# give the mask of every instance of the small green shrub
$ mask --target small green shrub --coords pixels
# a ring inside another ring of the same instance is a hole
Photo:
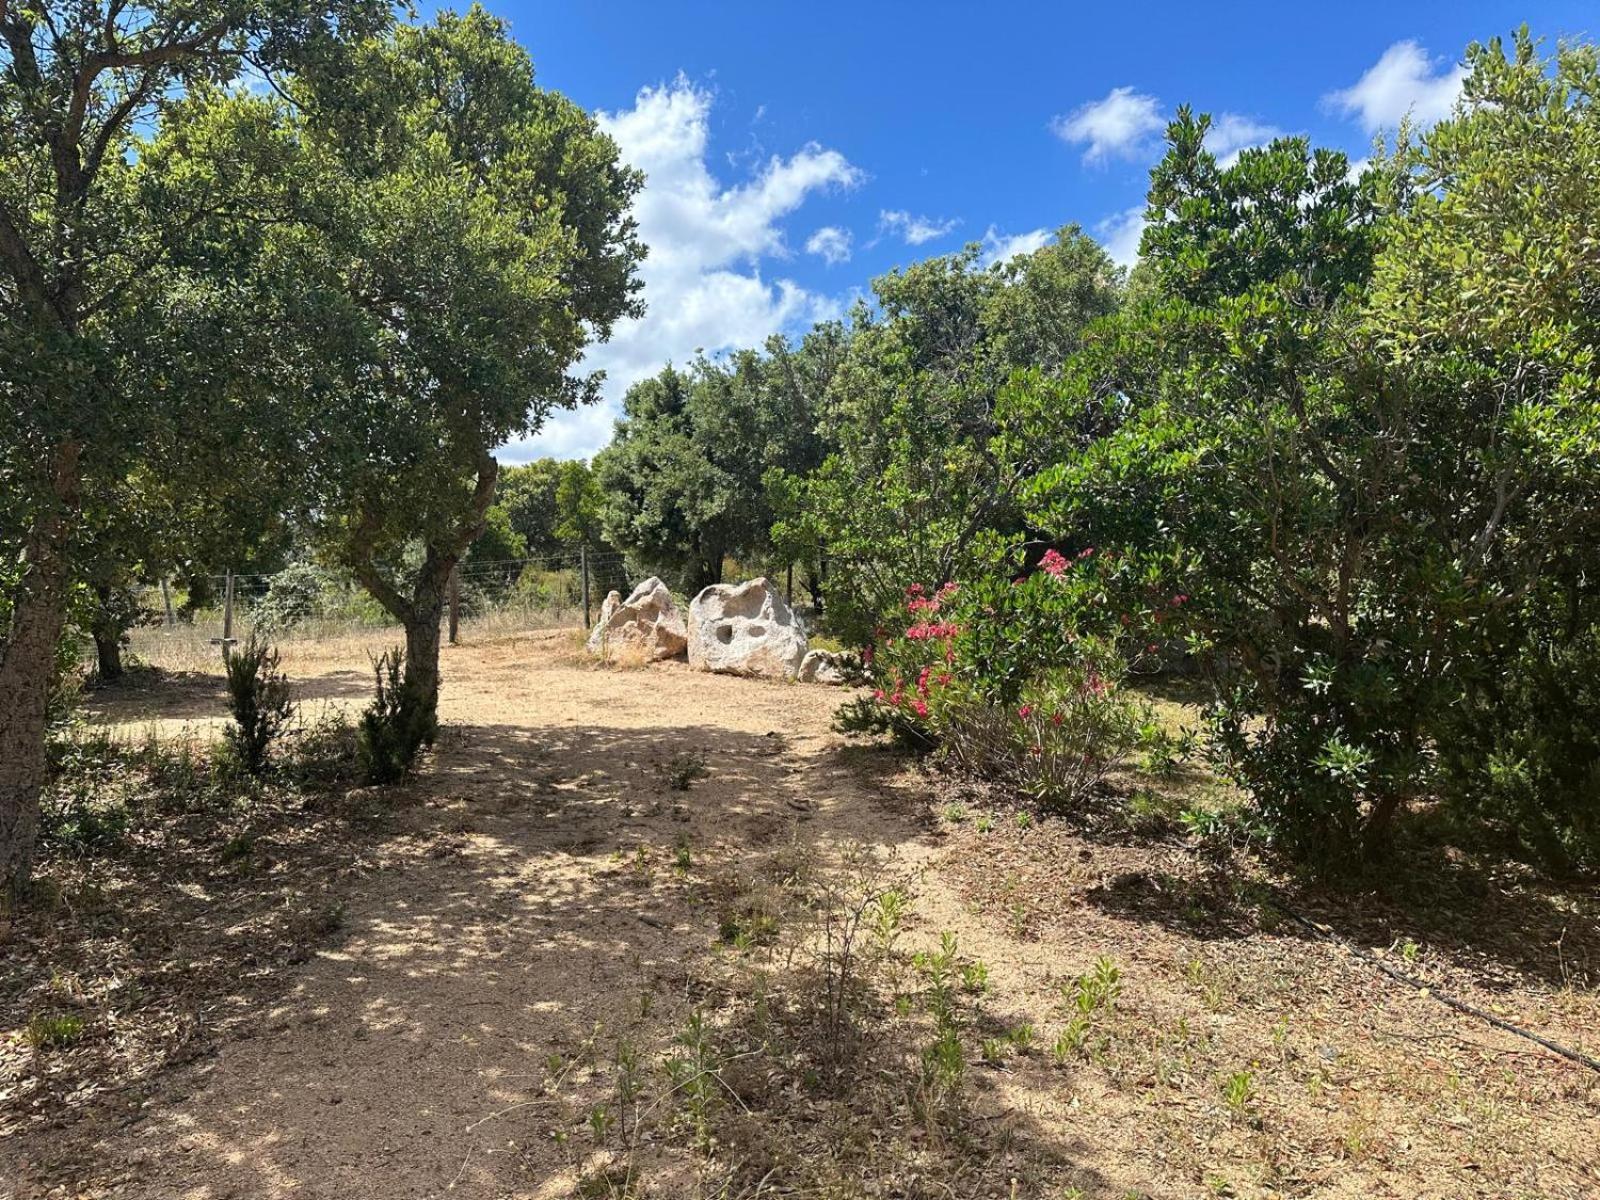
[[[226,741],[238,762],[249,774],[258,775],[265,769],[269,751],[292,717],[293,709],[287,678],[279,671],[280,655],[271,644],[253,631],[243,647],[226,657],[226,676],[230,710],[234,723],[226,732]]]
[[[87,1025],[83,1017],[71,1014],[48,1015],[36,1013],[28,1021],[24,1035],[29,1045],[36,1051],[69,1047],[79,1041]]]
[[[280,633],[289,630],[324,611],[328,595],[336,589],[337,582],[331,573],[311,563],[299,562],[289,565],[268,579],[268,592],[254,607],[252,617],[256,628],[265,632]]]
[[[669,790],[686,791],[698,780],[710,775],[703,752],[689,751],[677,754],[656,767],[657,775]]]
[[[375,698],[360,718],[357,739],[357,762],[363,778],[370,784],[390,784],[400,781],[409,773],[424,745],[432,743],[437,725],[435,714],[418,698],[412,696],[404,683],[405,651],[397,647],[373,659]]]

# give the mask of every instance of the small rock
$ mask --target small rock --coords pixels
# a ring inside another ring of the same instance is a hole
[[[838,656],[827,650],[810,650],[800,664],[798,675],[799,682],[835,685],[842,685],[847,681],[838,661]]]

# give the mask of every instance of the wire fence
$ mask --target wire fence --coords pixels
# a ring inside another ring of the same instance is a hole
[[[322,641],[398,627],[399,622],[349,574],[309,564],[294,564],[280,571],[193,576],[171,585],[153,585],[139,597],[148,619],[134,634],[135,651],[154,662],[176,657],[186,664],[203,655],[218,656],[219,642],[239,642],[258,630],[278,642]],[[469,631],[479,635],[586,625],[597,613],[608,590],[628,590],[629,565],[621,552],[572,552],[464,562],[457,568],[452,593],[456,616]],[[402,578],[396,580],[403,594],[409,590]]]

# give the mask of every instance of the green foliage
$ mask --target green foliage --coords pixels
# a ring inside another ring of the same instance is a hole
[[[67,1048],[75,1044],[81,1039],[87,1024],[83,1017],[75,1014],[35,1014],[28,1019],[24,1034],[27,1044],[36,1051]]]
[[[1468,434],[1459,418],[1433,423],[1409,380],[1385,362],[1364,322],[1361,300],[1373,267],[1379,217],[1374,180],[1352,181],[1343,157],[1288,138],[1246,153],[1224,170],[1203,147],[1206,122],[1182,110],[1169,131],[1170,153],[1152,175],[1145,253],[1150,273],[1145,298],[1096,335],[1070,385],[1077,402],[1062,408],[1049,390],[1019,397],[1008,415],[1017,444],[1037,439],[1061,454],[1035,471],[1025,491],[1030,515],[1046,529],[1091,537],[1120,563],[1107,595],[1139,641],[1182,637],[1215,686],[1212,749],[1221,767],[1250,792],[1281,844],[1305,855],[1332,859],[1380,839],[1392,815],[1428,786],[1427,716],[1448,703],[1454,672],[1450,634],[1465,601],[1460,556],[1470,529],[1457,502],[1440,503],[1440,471],[1422,465]],[[1085,413],[1106,422],[1101,400],[1107,386],[1126,399],[1104,428],[1083,440]]]
[[[845,639],[865,644],[879,620],[897,606],[902,589],[913,581],[929,587],[982,574],[982,532],[1018,533],[1021,516],[1014,502],[1014,473],[991,449],[997,398],[1014,370],[1031,367],[1053,372],[1073,353],[1086,324],[1116,307],[1120,273],[1094,241],[1068,226],[1053,245],[994,268],[980,267],[977,246],[875,279],[875,309],[860,305],[854,313],[848,347],[829,386],[821,427],[832,451],[811,476],[777,475],[772,482],[780,519],[775,538],[827,558],[827,625]]]
[[[436,732],[436,720],[433,707],[406,685],[403,676],[406,655],[404,649],[394,648],[373,659],[375,698],[362,714],[357,729],[357,763],[363,778],[370,784],[390,784],[400,781],[409,773],[424,745],[431,744]]]
[[[601,516],[606,539],[651,570],[691,593],[721,579],[724,558],[760,559],[774,552],[769,533],[774,518],[766,494],[766,477],[808,471],[821,460],[821,444],[815,432],[821,405],[843,352],[844,330],[832,324],[820,326],[794,348],[781,338],[770,339],[763,352],[743,351],[720,363],[699,357],[686,372],[670,367],[629,389],[613,442],[595,458],[594,479],[605,499]],[[782,545],[776,551],[788,561],[807,560],[806,546]]]
[[[1126,661],[1114,638],[1084,630],[1101,586],[1085,556],[1076,569],[1052,551],[1041,570],[1010,582],[990,576],[963,587],[948,585],[931,594],[913,584],[905,597],[903,614],[871,655],[874,696],[850,701],[836,715],[836,727],[847,732],[890,732],[911,746],[936,749],[943,760],[971,776],[1007,781],[1043,805],[1070,809],[1083,803],[1113,766],[1131,751],[1149,714],[1121,693]]]
[[[269,578],[267,594],[253,607],[252,616],[255,627],[265,633],[277,634],[290,630],[322,612],[329,594],[335,587],[334,578],[327,570],[312,563],[301,561],[290,564]]]
[[[280,657],[277,649],[253,630],[244,645],[230,651],[225,663],[229,708],[234,723],[226,732],[226,739],[240,765],[250,774],[258,775],[266,768],[269,752],[292,717],[293,709],[287,678],[279,671]]]
[[[1551,639],[1538,626],[1529,644],[1496,675],[1481,674],[1444,725],[1440,738],[1440,763],[1448,797],[1465,813],[1486,817],[1512,833],[1522,845],[1549,863],[1568,870],[1600,868],[1600,625],[1591,624],[1568,640]]]

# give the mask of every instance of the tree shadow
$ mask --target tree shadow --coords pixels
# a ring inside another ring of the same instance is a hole
[[[1236,861],[1194,858],[1185,870],[1129,869],[1087,892],[1086,900],[1100,909],[1205,939],[1249,938],[1269,921],[1277,932],[1308,938],[1318,936],[1291,919],[1283,924],[1277,917],[1293,914],[1326,926],[1335,936],[1364,947],[1385,950],[1399,943],[1415,941],[1492,991],[1513,989],[1530,981],[1552,988],[1600,985],[1600,889],[1588,882],[1555,880],[1503,856],[1471,853],[1450,842],[1439,824],[1420,818],[1404,827],[1386,861],[1323,877],[1283,870],[1264,888],[1250,881],[1258,872]]]
[[[54,1120],[74,1132],[20,1132],[6,1152],[17,1178],[41,1177],[136,1198],[183,1194],[409,1196],[522,1194],[570,1167],[591,1106],[614,1101],[613,1058],[630,1043],[657,1063],[696,1011],[717,1001],[702,963],[719,953],[716,880],[755,869],[821,816],[860,797],[827,784],[827,771],[844,767],[832,754],[798,757],[784,737],[689,725],[635,727],[448,725],[418,778],[392,794],[360,788],[296,828],[293,812],[275,824],[260,813],[249,859],[222,862],[223,828],[191,828],[170,846],[150,845],[115,866],[116,894],[84,937],[120,930],[128,960],[145,955],[185,977],[161,997],[190,1017],[186,1051],[147,1065],[130,1090],[68,1097]],[[27,951],[9,957],[11,1001],[36,995],[63,961],[59,934],[42,923],[17,932]],[[1065,1164],[1087,1153],[1014,1112],[1006,1128]],[[646,1155],[651,1171],[698,1168],[688,1138],[662,1138]],[[680,790],[663,767],[680,754],[702,757],[708,774]],[[287,932],[267,918],[282,910],[306,911],[307,923]],[[671,1092],[663,1075],[650,1076],[653,1098]]]

